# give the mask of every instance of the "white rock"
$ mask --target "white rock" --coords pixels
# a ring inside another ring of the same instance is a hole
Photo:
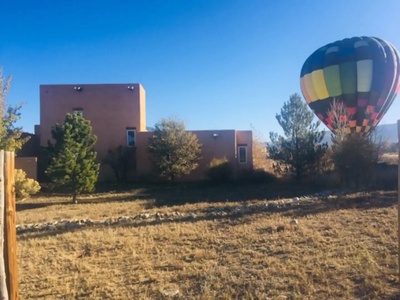
[[[166,296],[172,297],[178,295],[179,293],[179,289],[175,288],[170,288],[172,289],[166,289],[162,291],[162,295],[163,294]]]

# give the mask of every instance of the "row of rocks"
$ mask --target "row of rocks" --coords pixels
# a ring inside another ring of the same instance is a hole
[[[17,225],[16,228],[18,234],[33,232],[50,231],[56,231],[71,230],[83,227],[94,226],[102,226],[138,224],[156,222],[186,220],[201,218],[206,219],[210,219],[218,217],[238,216],[262,212],[276,212],[281,210],[293,208],[301,205],[302,207],[313,204],[319,198],[307,196],[305,197],[296,197],[291,199],[287,199],[259,202],[255,204],[245,204],[241,206],[223,207],[212,207],[208,209],[196,212],[169,212],[163,213],[159,212],[155,213],[142,213],[129,216],[111,217],[102,220],[82,219],[77,219],[69,220],[63,219],[58,221],[42,223]]]

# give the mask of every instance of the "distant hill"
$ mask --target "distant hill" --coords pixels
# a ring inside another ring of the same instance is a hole
[[[398,140],[397,124],[381,124],[383,125],[378,125],[375,130],[376,134],[380,137],[381,137],[385,140],[396,143]]]

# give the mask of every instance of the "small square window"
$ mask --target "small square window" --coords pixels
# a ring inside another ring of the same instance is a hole
[[[134,147],[136,143],[136,130],[134,129],[128,129],[126,130],[127,138],[127,146],[130,147]]]
[[[247,146],[238,146],[238,162],[241,163],[247,163]]]

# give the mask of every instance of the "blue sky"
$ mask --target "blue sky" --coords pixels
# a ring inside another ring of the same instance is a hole
[[[0,62],[4,75],[13,75],[13,81],[8,100],[11,105],[24,101],[20,124],[27,132],[32,132],[35,124],[39,123],[39,84],[114,83],[139,82],[145,87],[147,99],[147,125],[152,126],[163,117],[174,116],[185,121],[188,129],[255,129],[267,139],[269,131],[281,131],[275,117],[292,93],[300,93],[299,76],[301,67],[307,57],[316,49],[330,42],[353,36],[376,36],[389,41],[400,49],[400,1],[396,0],[317,0],[313,1],[307,0],[171,0],[121,1],[85,0],[9,1],[1,0],[0,23],[2,30],[2,41],[0,45]],[[400,117],[400,97],[393,104],[381,123],[395,123]]]

